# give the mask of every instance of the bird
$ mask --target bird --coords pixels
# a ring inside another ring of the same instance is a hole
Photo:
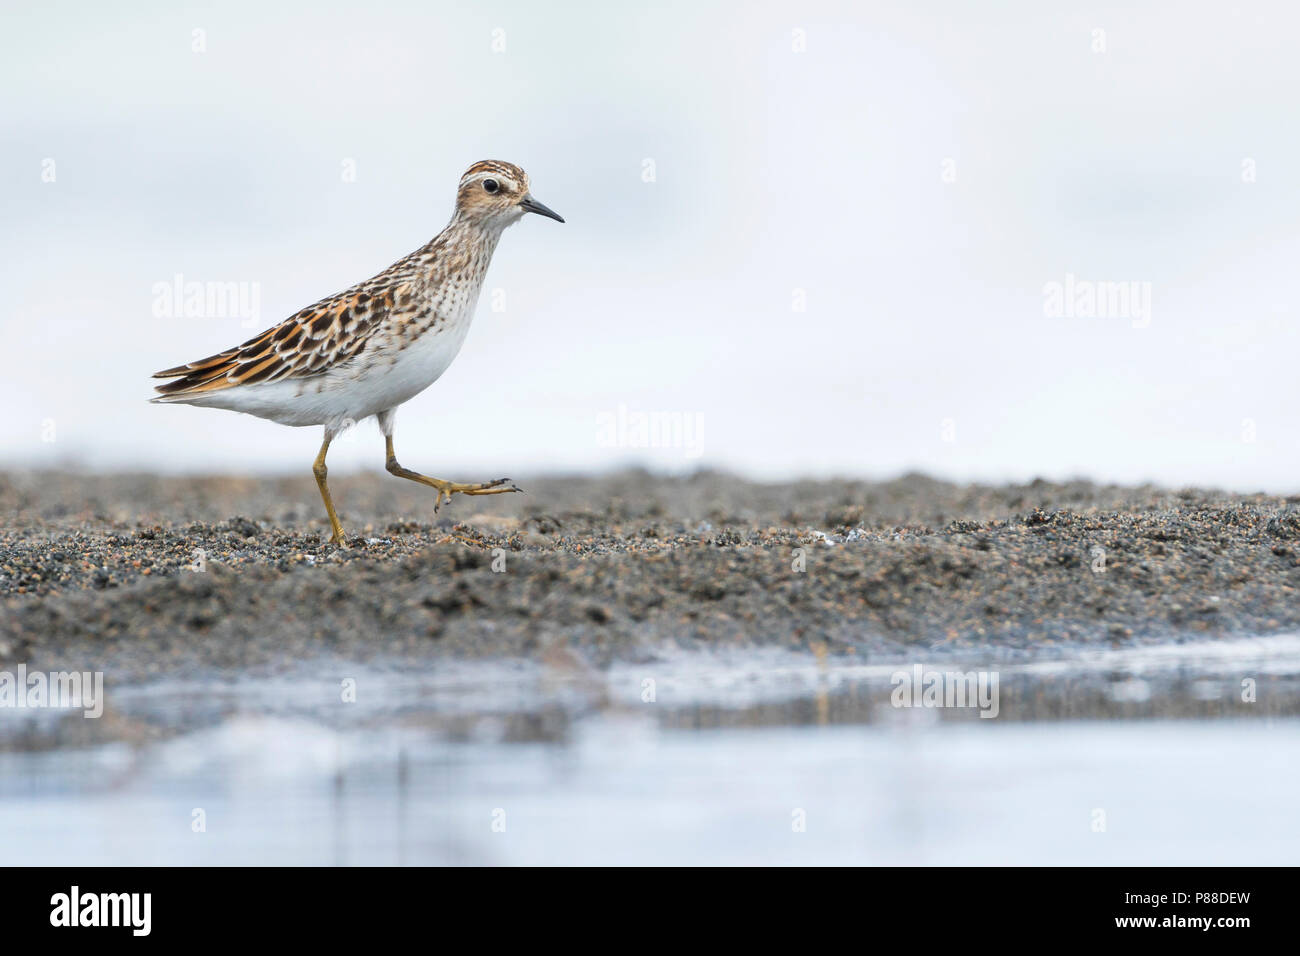
[[[399,465],[393,443],[395,410],[434,383],[454,361],[466,337],[489,264],[503,231],[530,213],[563,222],[564,218],[531,196],[529,177],[517,164],[485,159],[470,166],[459,181],[452,219],[435,238],[373,277],[308,306],[242,344],[208,357],[157,372],[153,377],[173,380],[155,387],[154,403],[183,404],[242,412],[290,426],[324,426],[323,440],[312,469],[332,529],[331,544],[346,546],[343,530],[327,485],[326,455],[332,441],[343,429],[374,416],[385,439],[387,472],[436,489],[435,512],[454,495],[491,495],[521,491],[510,478],[464,484],[426,476]]]

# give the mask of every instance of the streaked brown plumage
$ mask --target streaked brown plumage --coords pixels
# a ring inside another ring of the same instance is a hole
[[[335,544],[344,540],[325,482],[325,452],[337,432],[367,417],[376,416],[387,442],[389,471],[438,489],[435,509],[453,494],[494,494],[517,489],[506,479],[476,485],[461,485],[419,475],[398,466],[391,446],[395,409],[436,380],[455,357],[467,332],[486,271],[502,231],[529,211],[564,221],[529,195],[527,175],[517,165],[484,160],[470,167],[460,181],[453,219],[436,238],[372,278],[303,309],[238,347],[156,373],[155,377],[175,380],[156,387],[158,403],[180,403],[242,411],[289,425],[324,425],[325,436],[314,470],[331,522]]]

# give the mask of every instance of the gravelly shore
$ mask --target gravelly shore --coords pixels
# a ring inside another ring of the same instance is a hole
[[[642,473],[520,481],[529,494],[455,500],[435,516],[426,490],[382,475],[339,476],[330,480],[350,537],[345,550],[326,544],[327,527],[310,477],[190,479],[50,473],[0,473],[0,660],[44,668],[95,668],[134,678],[217,667],[269,672],[321,655],[387,658],[577,655],[592,665],[652,655],[656,648],[774,646],[852,654],[902,648],[996,648],[1005,656],[1068,643],[1124,644],[1189,637],[1271,633],[1300,627],[1300,498],[1043,482],[999,487],[959,486],[914,475],[883,483],[830,481],[758,484],[715,472],[674,479]]]

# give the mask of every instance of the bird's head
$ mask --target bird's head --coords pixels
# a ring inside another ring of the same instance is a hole
[[[519,167],[506,162],[486,160],[473,164],[461,178],[457,196],[457,217],[488,227],[503,228],[514,223],[525,214],[531,212],[564,222],[561,216],[530,196],[528,175]]]

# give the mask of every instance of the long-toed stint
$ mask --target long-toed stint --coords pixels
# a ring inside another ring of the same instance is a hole
[[[155,377],[177,379],[157,387],[159,403],[180,403],[240,411],[291,426],[324,425],[324,439],[312,468],[332,527],[332,543],[344,545],[343,531],[327,486],[326,454],[332,440],[343,428],[375,415],[386,442],[386,468],[390,473],[436,489],[435,511],[454,494],[489,495],[520,491],[509,479],[464,484],[428,477],[402,467],[396,460],[392,435],[396,409],[436,381],[454,360],[468,332],[486,271],[503,230],[531,211],[564,223],[564,219],[531,196],[525,171],[510,163],[482,160],[469,168],[459,182],[455,211],[449,224],[436,238],[374,277],[305,308],[242,345],[204,359],[156,373]]]

